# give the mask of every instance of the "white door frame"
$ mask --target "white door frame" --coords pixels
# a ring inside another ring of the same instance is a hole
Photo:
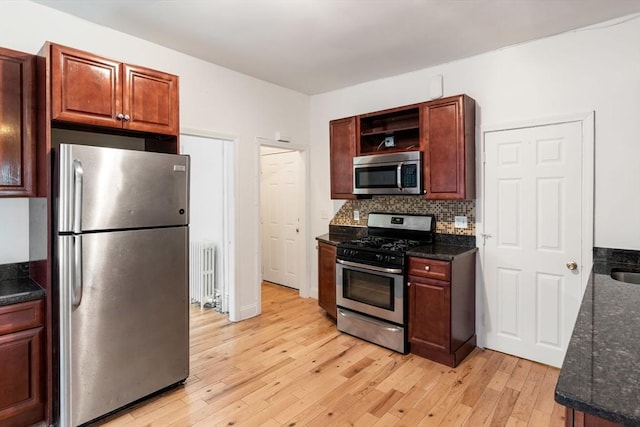
[[[257,168],[258,172],[256,186],[258,189],[258,200],[260,201],[262,196],[261,191],[261,184],[260,147],[263,146],[274,148],[284,149],[299,152],[302,160],[298,172],[298,177],[302,194],[298,201],[299,205],[298,210],[301,219],[298,243],[298,253],[303,255],[299,259],[298,269],[299,291],[300,296],[306,298],[310,297],[310,291],[309,287],[310,279],[308,246],[307,242],[311,241],[309,235],[310,231],[308,226],[309,222],[309,212],[306,206],[309,206],[309,181],[308,177],[309,165],[309,151],[308,147],[296,144],[286,143],[281,142],[268,138],[256,137],[257,163]],[[260,211],[256,218],[258,224],[259,234],[261,238],[263,233],[261,219],[262,215],[260,203],[258,203]],[[260,244],[258,250],[258,259],[262,261],[262,245]],[[260,272],[257,277],[261,277]]]
[[[590,275],[593,259],[594,225],[594,177],[595,159],[594,155],[595,141],[595,112],[591,111],[587,113],[581,113],[500,124],[481,126],[481,132],[480,147],[476,147],[476,152],[481,153],[481,163],[477,170],[476,240],[479,251],[479,263],[476,269],[476,328],[479,347],[484,348],[486,343],[485,318],[484,308],[486,304],[483,290],[485,286],[484,279],[485,253],[483,236],[486,232],[485,227],[485,208],[484,204],[485,184],[485,147],[486,133],[500,131],[573,122],[580,122],[582,129],[582,213],[582,254],[584,275],[581,285],[581,294],[585,292],[587,282]]]
[[[234,179],[234,175],[236,167],[235,163],[237,156],[238,136],[222,133],[186,128],[188,129],[181,129],[180,134],[204,138],[222,140],[232,144],[223,144],[223,154],[224,158],[223,167],[224,186],[223,195],[223,203],[226,208],[223,212],[223,239],[225,244],[221,247],[221,252],[223,263],[221,264],[222,272],[221,277],[229,286],[228,290],[229,294],[229,318],[234,320],[239,312],[236,295],[238,291],[236,288],[235,271],[236,250],[235,239],[235,215],[234,196],[233,198],[235,184]]]

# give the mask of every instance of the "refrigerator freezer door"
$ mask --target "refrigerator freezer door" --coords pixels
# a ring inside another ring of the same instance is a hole
[[[61,385],[60,389],[61,425],[77,425],[89,421],[161,389],[184,380],[188,375],[188,256],[187,251],[188,227],[169,227],[167,228],[119,231],[104,233],[91,233],[80,236],[65,235],[59,237],[60,262],[61,344]],[[78,266],[73,254],[81,240],[82,265]],[[81,299],[74,299],[75,289],[81,285]],[[79,266],[81,274],[75,272]]]
[[[68,144],[60,144],[57,161],[58,197],[59,210],[58,219],[58,232],[73,232],[78,233],[88,231],[150,227],[188,224],[189,201],[188,196],[189,174],[189,157],[177,155]]]

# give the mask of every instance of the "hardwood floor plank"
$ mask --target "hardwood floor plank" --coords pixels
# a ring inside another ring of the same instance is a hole
[[[547,367],[537,363],[533,363],[531,369],[512,411],[512,416],[524,422],[528,422],[529,420],[538,396]]]
[[[185,384],[96,423],[107,427],[180,426],[344,426],[416,426],[421,425],[470,426],[561,426],[564,422],[564,408],[554,402],[553,394],[559,370],[491,350],[476,349],[455,369],[410,354],[402,355],[340,332],[318,307],[316,300],[300,298],[294,290],[263,284],[262,315],[237,323],[229,322],[226,316],[192,305],[190,312],[190,375]]]
[[[501,393],[492,388],[487,388],[476,402],[464,423],[464,425],[470,427],[486,425],[490,424],[490,417],[499,400]]]

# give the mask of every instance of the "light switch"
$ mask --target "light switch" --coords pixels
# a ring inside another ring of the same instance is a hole
[[[353,217],[354,221],[359,221],[360,219],[360,214],[359,210],[354,210],[353,213]]]
[[[322,219],[328,219],[328,211],[326,210],[321,210],[320,217]]]
[[[454,219],[454,227],[457,228],[466,228],[468,227],[467,218],[466,216],[455,216]]]

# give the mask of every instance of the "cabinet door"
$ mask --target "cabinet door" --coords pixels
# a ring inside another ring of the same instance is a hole
[[[318,244],[318,303],[327,313],[331,317],[335,320],[337,315],[336,302],[336,258],[337,248],[331,245],[320,242]]]
[[[123,127],[127,129],[171,135],[178,135],[179,104],[178,95],[178,77],[173,75],[145,68],[124,64],[124,70],[125,82],[123,90],[123,109],[125,116]]]
[[[21,52],[0,48],[0,123],[2,127],[0,134],[0,196],[14,197],[19,196],[35,196],[35,125],[35,56]]]
[[[470,199],[475,197],[475,102],[467,96],[462,95],[425,103],[423,107],[424,183],[427,199]]]
[[[353,193],[353,158],[356,154],[357,121],[355,116],[343,119],[330,121],[330,169],[331,191],[331,199],[354,199],[357,197]]]
[[[0,369],[0,426],[21,426],[33,424],[44,419],[43,376],[44,365],[42,360],[43,326],[0,336],[0,361],[2,361],[2,369]]]
[[[51,83],[52,119],[83,124],[101,126],[121,128],[123,123],[116,116],[122,112],[122,104],[121,63],[87,53],[79,50],[53,44],[51,44]]]
[[[425,346],[448,353],[450,351],[451,319],[450,314],[451,296],[449,283],[413,276],[408,276],[409,284],[409,307],[408,311],[409,321],[408,333],[410,342],[416,344]]]

